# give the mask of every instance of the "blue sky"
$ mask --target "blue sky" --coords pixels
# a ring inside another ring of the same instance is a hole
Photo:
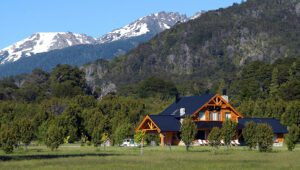
[[[15,42],[27,37],[36,32],[62,32],[69,31],[79,33],[84,33],[91,36],[98,37],[112,30],[123,26],[139,18],[149,14],[161,11],[174,12],[178,12],[190,16],[199,11],[204,10],[205,11],[229,6],[236,2],[241,2],[241,0],[126,0],[128,1],[122,0],[0,0],[0,19],[1,23],[0,30],[0,49],[1,49]]]

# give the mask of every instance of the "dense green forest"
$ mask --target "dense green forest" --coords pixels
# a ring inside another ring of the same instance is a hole
[[[92,92],[86,82],[83,71],[75,67],[64,65],[59,65],[49,73],[36,69],[31,74],[18,76],[2,79],[0,82],[0,124],[1,129],[0,134],[2,146],[12,141],[14,145],[23,144],[28,144],[34,140],[46,144],[52,148],[56,147],[51,141],[51,137],[56,136],[62,138],[57,143],[81,141],[82,143],[91,142],[98,146],[101,142],[101,135],[106,134],[114,144],[119,144],[124,138],[133,136],[135,127],[146,114],[154,114],[160,112],[174,101],[176,95],[184,93],[184,89],[189,88],[190,84],[177,86],[173,81],[152,76],[136,84],[123,86],[115,93],[109,94],[101,99],[98,98],[98,94]],[[198,88],[193,95],[199,95],[205,93],[217,93],[225,89],[229,89],[230,101],[244,116],[267,117],[272,117],[280,119],[282,123],[289,126],[293,124],[300,125],[300,77],[299,60],[292,58],[287,58],[278,60],[272,64],[256,61],[248,64],[242,71],[242,76],[236,76],[234,80],[229,84],[224,80],[220,82],[218,86],[211,89],[201,89],[196,86],[193,87]],[[9,135],[12,140],[5,141]]]
[[[144,98],[139,98],[132,96],[125,97],[114,94],[110,94],[98,101],[96,94],[92,94],[84,79],[84,72],[76,68],[66,65],[58,65],[50,74],[38,69],[34,70],[31,74],[7,78],[0,81],[0,139],[0,146],[4,147],[13,141],[13,146],[19,143],[28,144],[33,140],[43,143],[55,148],[52,140],[56,140],[60,138],[56,143],[62,143],[64,139],[71,143],[76,141],[87,142],[93,142],[95,146],[101,143],[99,134],[108,134],[108,136],[114,144],[119,144],[126,137],[133,136],[136,125],[146,114],[159,112],[172,102],[172,97],[175,86],[169,90],[170,82],[164,82],[160,88],[165,85],[166,90],[155,93],[150,93],[156,89],[149,90],[147,96],[140,94]],[[141,83],[141,91],[146,87]],[[50,139],[54,136],[57,139]]]

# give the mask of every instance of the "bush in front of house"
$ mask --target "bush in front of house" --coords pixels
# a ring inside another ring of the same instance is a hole
[[[216,127],[212,128],[212,129],[208,136],[209,144],[211,146],[214,148],[218,149],[219,145],[220,147],[221,142],[221,138],[222,136],[220,128]]]
[[[227,147],[230,146],[231,142],[231,140],[233,140],[236,134],[236,128],[237,124],[236,123],[231,121],[232,120],[226,120],[223,124],[221,129],[221,133],[222,137],[224,140],[224,142]]]
[[[186,147],[186,151],[188,151],[190,145],[194,139],[197,132],[197,128],[194,122],[191,117],[187,117],[185,118],[184,118],[181,128],[181,136],[182,140],[184,143]]]
[[[293,124],[293,125],[289,127],[289,133],[285,135],[285,142],[289,151],[292,151],[295,147],[296,144],[299,137],[299,132],[300,134],[299,127],[297,125]]]
[[[250,150],[254,149],[257,145],[256,127],[258,125],[254,122],[252,121],[247,123],[246,124],[246,125],[244,129],[242,130],[242,134],[245,141]]]
[[[273,140],[273,131],[271,126],[267,124],[261,123],[256,125],[256,134],[258,146],[260,152],[268,152],[272,150]]]

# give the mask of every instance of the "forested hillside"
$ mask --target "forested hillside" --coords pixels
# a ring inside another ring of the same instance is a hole
[[[117,87],[138,82],[150,76],[155,76],[174,81],[179,87],[181,93],[185,95],[200,93],[207,90],[214,91],[222,82],[228,89],[232,89],[231,84],[238,81],[244,77],[243,69],[249,65],[252,61],[260,61],[259,64],[264,64],[268,65],[273,63],[278,59],[295,58],[294,62],[299,59],[300,31],[300,0],[250,0],[239,4],[235,4],[229,8],[206,12],[198,18],[185,23],[179,24],[171,29],[163,32],[148,42],[141,45],[124,56],[116,58],[111,62],[96,62],[84,67],[89,82],[94,86],[101,86],[109,82],[117,85]],[[240,93],[235,90],[230,90],[228,94],[236,96]],[[258,90],[267,90],[258,88],[254,93]],[[268,76],[273,71],[269,71]],[[284,72],[287,70],[279,70]]]

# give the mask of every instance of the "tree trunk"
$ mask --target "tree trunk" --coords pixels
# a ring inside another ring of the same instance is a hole
[[[28,149],[28,145],[27,144],[23,144],[25,145],[25,150],[27,153]]]
[[[140,155],[143,155],[143,138],[141,141],[141,146]]]

